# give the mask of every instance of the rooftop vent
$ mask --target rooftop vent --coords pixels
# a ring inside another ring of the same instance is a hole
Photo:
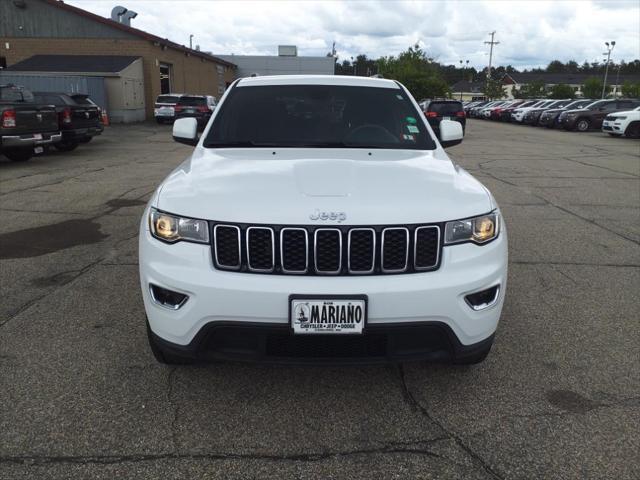
[[[117,6],[112,9],[111,15],[111,19],[116,22],[127,26],[131,26],[131,19],[136,18],[139,13],[129,10],[122,6]]]
[[[282,56],[295,57],[297,56],[297,46],[293,45],[279,45],[278,48],[278,56]]]

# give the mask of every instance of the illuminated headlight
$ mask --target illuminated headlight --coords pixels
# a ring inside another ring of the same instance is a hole
[[[473,242],[478,244],[482,244],[494,239],[498,236],[500,228],[500,216],[498,212],[492,212],[492,213],[472,218],[447,222],[445,229],[445,244],[452,244],[466,242]]]
[[[149,217],[150,229],[153,236],[166,242],[174,243],[181,240],[200,243],[209,243],[209,237],[208,226],[207,221],[189,218],[184,218],[158,211],[152,208]]]

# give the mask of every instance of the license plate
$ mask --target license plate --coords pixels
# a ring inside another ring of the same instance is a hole
[[[338,334],[345,335],[362,334],[366,323],[367,309],[367,301],[366,296],[359,296],[336,296],[332,297],[300,296],[290,297],[290,306],[289,311],[290,323],[294,334]]]
[[[39,154],[44,152],[44,148],[40,146],[34,148],[34,152],[35,154]]]
[[[446,116],[448,117],[443,117],[443,120],[451,120],[451,117],[450,117]]]
[[[42,140],[43,137],[42,134],[37,133],[39,134],[34,134],[33,137],[35,140]]]

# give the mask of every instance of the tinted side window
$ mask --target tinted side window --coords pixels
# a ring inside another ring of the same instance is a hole
[[[182,97],[181,97],[178,103],[181,105],[193,106],[206,105],[206,98],[202,97],[192,97],[184,96]]]

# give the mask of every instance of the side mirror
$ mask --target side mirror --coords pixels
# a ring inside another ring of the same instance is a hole
[[[176,120],[173,125],[173,131],[172,133],[174,141],[194,146],[198,144],[197,121],[195,118],[182,118]]]
[[[439,137],[440,143],[443,148],[447,148],[458,144],[462,142],[464,135],[461,123],[456,121],[446,120],[442,120],[439,125]]]

